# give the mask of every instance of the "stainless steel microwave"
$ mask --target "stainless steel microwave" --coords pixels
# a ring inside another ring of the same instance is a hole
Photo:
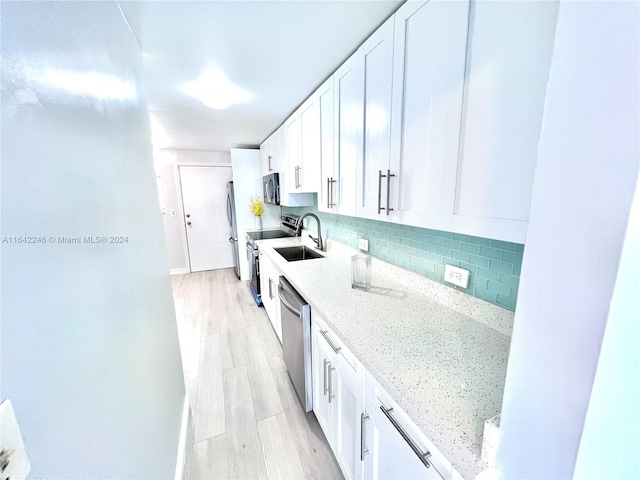
[[[263,177],[263,190],[264,202],[269,204],[280,205],[279,178],[279,173],[273,173]]]

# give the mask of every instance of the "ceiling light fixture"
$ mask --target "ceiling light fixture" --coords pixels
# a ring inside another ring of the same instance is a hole
[[[252,93],[236,85],[228,79],[224,72],[218,69],[209,69],[200,75],[195,81],[187,83],[180,87],[180,90],[186,94],[201,101],[206,106],[213,109],[226,109],[233,105],[251,102],[255,97]]]

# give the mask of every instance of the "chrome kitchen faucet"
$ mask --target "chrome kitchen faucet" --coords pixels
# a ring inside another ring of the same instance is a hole
[[[310,213],[304,213],[298,220],[296,226],[296,236],[301,236],[301,232],[303,223],[303,219],[310,216],[316,220],[317,228],[317,239],[309,235],[316,244],[316,249],[322,251],[326,251],[321,234],[321,225],[320,220],[316,214]]]

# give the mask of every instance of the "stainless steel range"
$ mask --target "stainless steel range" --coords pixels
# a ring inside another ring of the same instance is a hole
[[[247,256],[249,264],[249,283],[251,290],[258,305],[262,305],[259,279],[260,271],[258,248],[255,242],[258,240],[262,240],[279,238],[295,236],[296,228],[299,216],[293,215],[281,215],[281,229],[250,231],[246,233],[246,242]]]

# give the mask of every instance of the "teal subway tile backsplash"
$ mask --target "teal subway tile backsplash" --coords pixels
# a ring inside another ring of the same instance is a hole
[[[510,310],[515,310],[524,245],[496,240],[448,232],[394,224],[385,222],[319,212],[314,207],[282,207],[283,213],[301,214],[312,211],[320,218],[324,237],[357,249],[359,237],[369,239],[369,254],[376,258],[414,272],[436,281]],[[443,281],[444,264],[449,264],[467,269],[471,272],[469,287],[465,289],[453,286]],[[312,232],[316,225],[311,225]]]

